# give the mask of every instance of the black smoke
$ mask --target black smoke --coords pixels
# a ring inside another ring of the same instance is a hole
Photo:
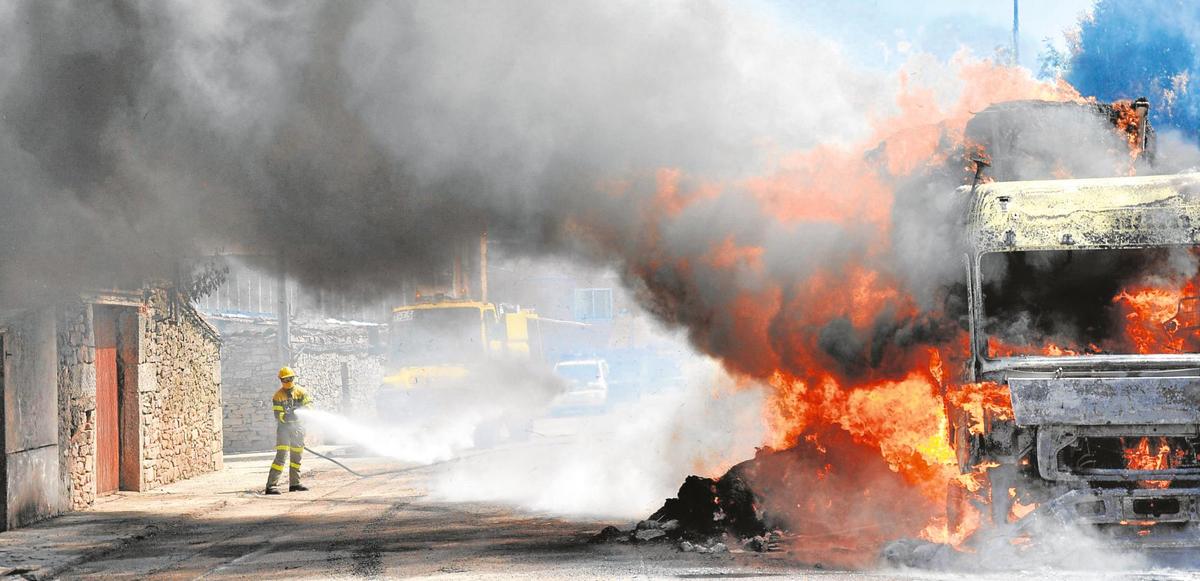
[[[0,12],[0,168],[0,298],[9,303],[60,292],[135,284],[149,277],[173,275],[179,260],[216,252],[285,257],[292,274],[313,287],[343,288],[357,282],[385,289],[448,264],[455,246],[486,229],[515,253],[587,255],[586,259],[613,264],[619,257],[596,253],[567,224],[584,219],[617,232],[639,227],[638,207],[653,191],[653,173],[667,167],[715,181],[744,175],[760,166],[769,148],[804,148],[826,138],[853,135],[866,125],[850,113],[871,108],[882,80],[845,65],[830,46],[781,28],[766,12],[713,3],[644,4],[587,2],[551,9],[543,3],[428,2],[148,3],[113,0],[101,2],[19,2]],[[825,84],[821,107],[796,106],[813,88]],[[611,184],[642,184],[614,197]],[[732,222],[748,225],[758,218],[737,213]]]

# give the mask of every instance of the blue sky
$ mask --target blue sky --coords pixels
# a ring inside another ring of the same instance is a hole
[[[900,66],[910,51],[928,52],[944,59],[965,46],[979,56],[991,56],[997,47],[1011,44],[1012,0],[843,0],[767,0],[768,4],[781,12],[787,20],[841,42],[847,54],[864,64],[888,69]],[[1022,65],[1036,71],[1038,67],[1037,56],[1043,45],[1043,39],[1049,37],[1060,49],[1065,48],[1064,31],[1076,27],[1080,16],[1090,10],[1096,0],[1043,0],[1039,2],[1024,0],[1020,6],[1020,60]]]

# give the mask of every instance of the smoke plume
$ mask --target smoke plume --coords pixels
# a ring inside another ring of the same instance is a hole
[[[565,256],[614,268],[657,319],[684,330],[697,351],[719,358],[727,372],[769,384],[769,440],[778,447],[830,428],[848,433],[854,447],[833,458],[878,451],[889,469],[938,505],[955,458],[945,441],[939,386],[961,367],[961,268],[954,188],[970,180],[972,145],[963,141],[970,117],[996,102],[1021,99],[1076,103],[1084,98],[1065,83],[1036,82],[1028,72],[959,54],[947,63],[916,54],[896,74],[861,68],[804,22],[782,22],[767,5],[700,1],[452,2],[114,2],[19,2],[0,9],[0,302],[12,304],[88,287],[109,287],[174,273],[179,260],[215,251],[285,257],[289,273],[310,287],[341,288],[354,283],[385,290],[445,263],[456,245],[486,229],[517,254]],[[1067,134],[1042,147],[1089,166],[1134,169],[1127,151],[1111,152],[1108,138]]]
[[[292,274],[311,285],[337,286],[356,280],[387,285],[446,261],[452,242],[486,227],[523,251],[542,254],[567,251],[578,238],[565,226],[572,215],[607,221],[630,214],[634,201],[614,199],[612,185],[671,166],[711,180],[743,175],[770,154],[864,133],[861,111],[872,109],[884,83],[845,64],[833,46],[782,29],[765,14],[714,3],[637,4],[588,2],[549,10],[545,4],[308,2],[273,5],[114,2],[17,2],[0,14],[6,57],[0,64],[0,144],[6,177],[0,211],[5,296],[26,297],[51,289],[108,286],[154,274],[171,274],[176,259],[214,250],[286,255]]]

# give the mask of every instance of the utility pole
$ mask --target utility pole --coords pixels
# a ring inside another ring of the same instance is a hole
[[[459,240],[455,240],[451,245],[453,254],[452,265],[451,289],[447,296],[454,298],[464,298],[463,290],[465,289],[463,260],[465,253],[466,242]]]
[[[480,237],[480,257],[479,261],[480,267],[480,301],[484,303],[488,303],[488,232],[485,224]]]
[[[291,365],[290,342],[290,308],[287,290],[287,280],[286,261],[282,250],[279,255],[278,270],[278,276],[276,282],[276,286],[278,317],[277,349],[281,366]]]
[[[1020,66],[1019,51],[1019,0],[1013,0],[1013,14],[1012,37],[1012,66]]]

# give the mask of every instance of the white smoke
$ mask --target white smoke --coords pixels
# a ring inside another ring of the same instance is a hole
[[[462,451],[489,444],[493,437],[524,438],[531,419],[545,414],[555,396],[563,391],[565,384],[542,367],[512,361],[489,361],[468,380],[447,389],[446,397],[429,401],[417,409],[378,409],[376,417],[348,417],[321,410],[301,410],[307,428],[319,438],[353,444],[372,454],[408,463],[426,465],[455,458]],[[403,415],[391,416],[390,411]]]
[[[309,430],[323,438],[331,438],[338,443],[349,443],[360,447],[371,454],[413,464],[426,465],[451,459],[461,451],[473,447],[477,420],[471,417],[449,418],[432,426],[414,424],[403,426],[388,426],[366,423],[360,420],[321,410],[304,410],[297,411]]]
[[[581,420],[544,420],[535,424],[537,442],[529,446],[510,446],[484,454],[464,458],[440,472],[433,485],[433,495],[444,500],[501,502],[548,513],[629,518],[643,518],[660,506],[665,498],[673,497],[686,475],[700,473],[717,476],[736,462],[751,456],[765,437],[762,388],[737,384],[713,360],[698,356],[685,372],[684,386],[620,406],[605,415]]]

